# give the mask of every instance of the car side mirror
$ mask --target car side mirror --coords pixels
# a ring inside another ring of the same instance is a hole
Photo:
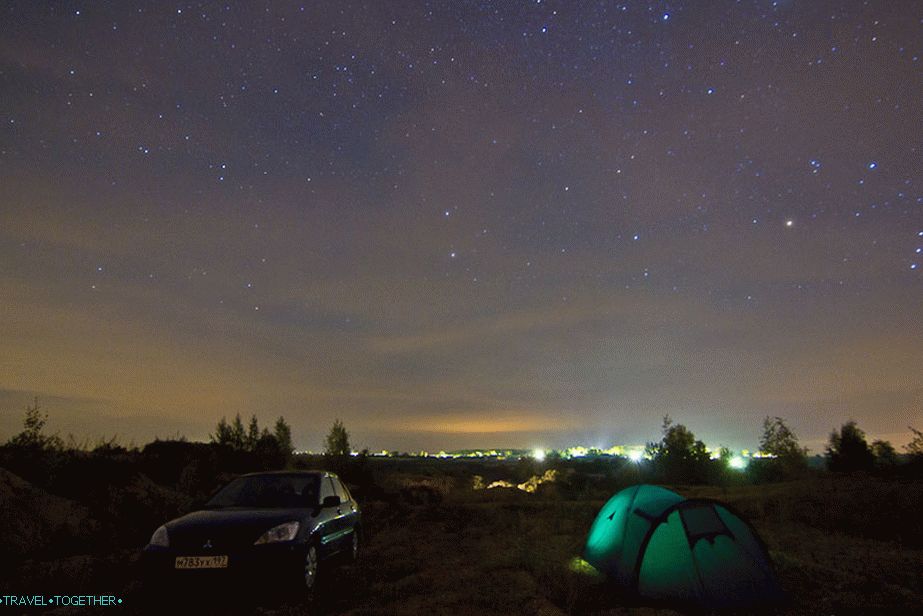
[[[331,495],[324,498],[322,504],[322,508],[337,507],[341,505],[341,500],[339,496],[335,495]]]

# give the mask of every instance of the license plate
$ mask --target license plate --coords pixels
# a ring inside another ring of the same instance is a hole
[[[175,560],[175,569],[215,569],[228,567],[228,555],[216,555],[214,556],[178,556]]]

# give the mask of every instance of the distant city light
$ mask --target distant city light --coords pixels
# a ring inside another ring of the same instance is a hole
[[[373,457],[416,457],[442,459],[483,458],[501,460],[530,459],[540,462],[547,461],[553,455],[563,460],[586,458],[618,458],[638,463],[650,458],[644,446],[639,444],[630,445],[594,446],[576,445],[561,449],[540,448],[526,449],[468,449],[449,451],[441,450],[437,452],[424,451],[416,451],[400,453],[394,450],[384,450],[368,453]],[[774,456],[768,454],[741,449],[732,454],[727,460],[729,466],[736,469],[745,469],[751,458],[765,458]],[[716,447],[705,447],[712,460],[721,460],[727,449]],[[305,450],[296,453],[316,455],[318,453]],[[352,456],[362,455],[358,452],[350,452]]]

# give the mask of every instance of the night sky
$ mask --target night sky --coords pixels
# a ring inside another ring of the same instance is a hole
[[[853,417],[871,436],[906,443],[909,424],[923,429],[923,6],[912,1],[571,2],[439,2],[53,3],[4,1],[0,15],[0,438],[18,432],[24,407],[37,394],[53,431],[94,439],[103,434],[142,444],[156,435],[205,439],[221,415],[256,413],[263,424],[285,414],[299,447],[317,449],[334,418],[342,417],[357,447],[396,449],[633,444],[655,439],[667,412],[710,444],[755,448],[764,415],[781,415],[816,453],[832,428]]]

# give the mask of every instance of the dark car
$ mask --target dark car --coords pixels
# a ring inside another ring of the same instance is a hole
[[[237,477],[213,496],[202,509],[168,522],[155,530],[142,555],[148,577],[195,582],[233,577],[249,581],[259,578],[282,583],[309,591],[314,588],[320,566],[337,555],[355,560],[359,549],[361,514],[357,503],[337,476],[325,471],[257,472]]]

